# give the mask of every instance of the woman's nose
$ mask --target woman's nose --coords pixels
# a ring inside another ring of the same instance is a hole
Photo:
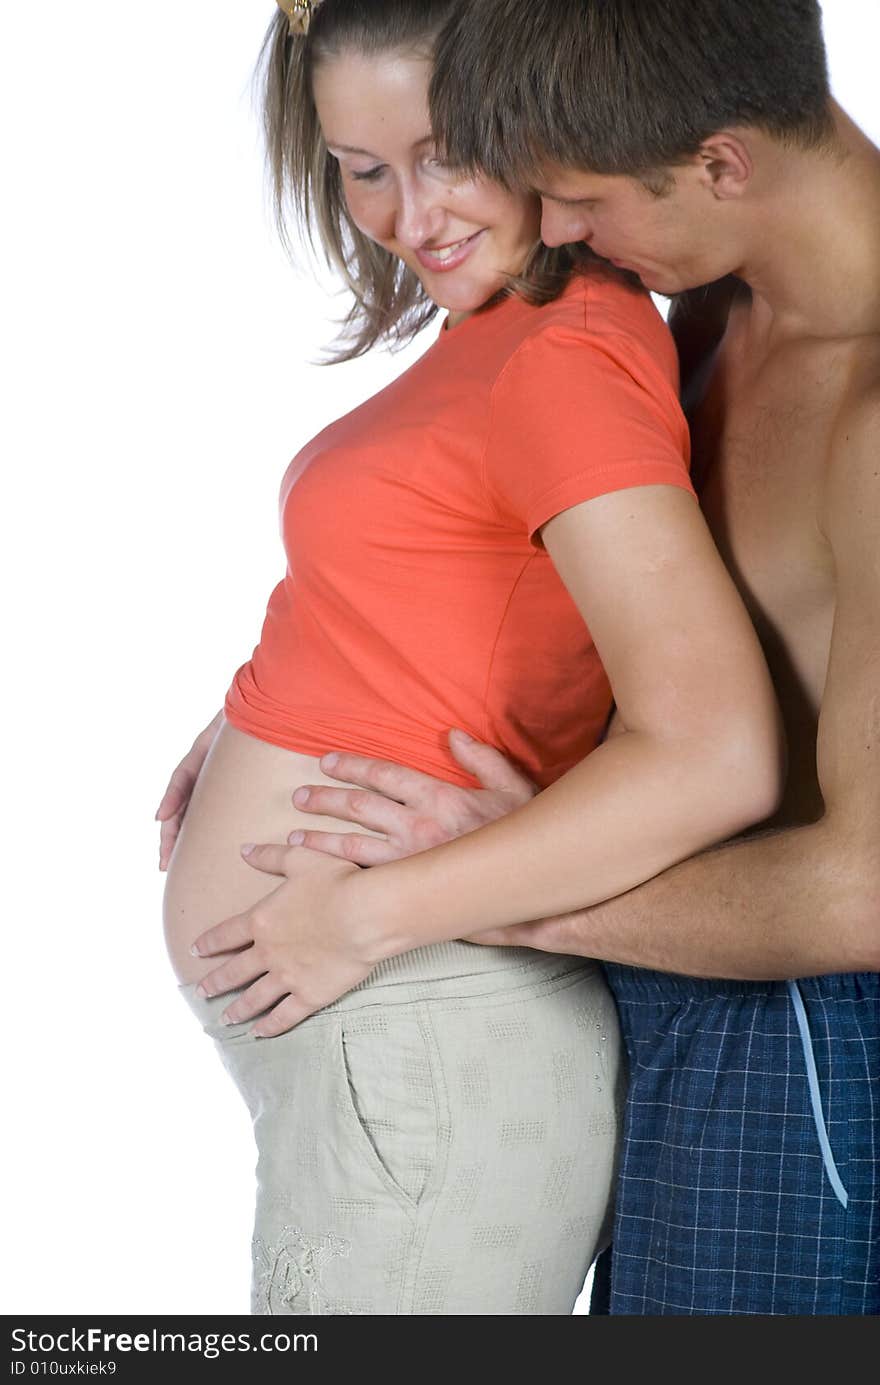
[[[416,187],[402,190],[396,214],[396,238],[403,244],[410,248],[417,248],[433,238],[442,226],[445,213],[436,196],[436,189]]]

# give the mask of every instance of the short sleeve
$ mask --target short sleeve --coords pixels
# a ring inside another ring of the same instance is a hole
[[[619,333],[600,335],[556,324],[524,340],[511,357],[493,385],[483,477],[491,501],[503,520],[524,525],[531,538],[553,515],[597,496],[636,486],[666,484],[690,490],[688,429],[667,364],[653,359],[639,340]]]

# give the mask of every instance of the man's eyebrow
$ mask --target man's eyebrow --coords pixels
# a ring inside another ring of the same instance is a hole
[[[562,205],[578,205],[589,201],[596,200],[586,197],[573,197],[567,198],[549,193],[536,186],[532,186],[531,190],[533,194],[544,200],[547,200]]]

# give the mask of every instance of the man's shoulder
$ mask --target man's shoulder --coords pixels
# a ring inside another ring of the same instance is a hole
[[[876,525],[880,517],[880,343],[878,341],[874,369],[862,369],[841,398],[832,433],[827,465],[824,501],[824,529],[835,545],[855,531],[864,530],[873,536],[872,546],[876,546]]]
[[[859,338],[851,343],[846,385],[841,391],[833,437],[833,453],[836,458],[851,456],[874,462],[876,469],[880,469],[880,332],[876,335]]]

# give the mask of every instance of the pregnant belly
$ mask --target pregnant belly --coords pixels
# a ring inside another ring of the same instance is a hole
[[[200,773],[168,868],[163,907],[166,947],[179,982],[195,982],[218,965],[219,959],[198,959],[189,954],[192,943],[206,928],[248,908],[277,887],[278,878],[254,870],[239,854],[244,842],[285,842],[289,833],[298,827],[351,831],[352,824],[299,812],[291,802],[292,792],[305,783],[333,783],[319,771],[317,759],[255,739],[224,722]]]

